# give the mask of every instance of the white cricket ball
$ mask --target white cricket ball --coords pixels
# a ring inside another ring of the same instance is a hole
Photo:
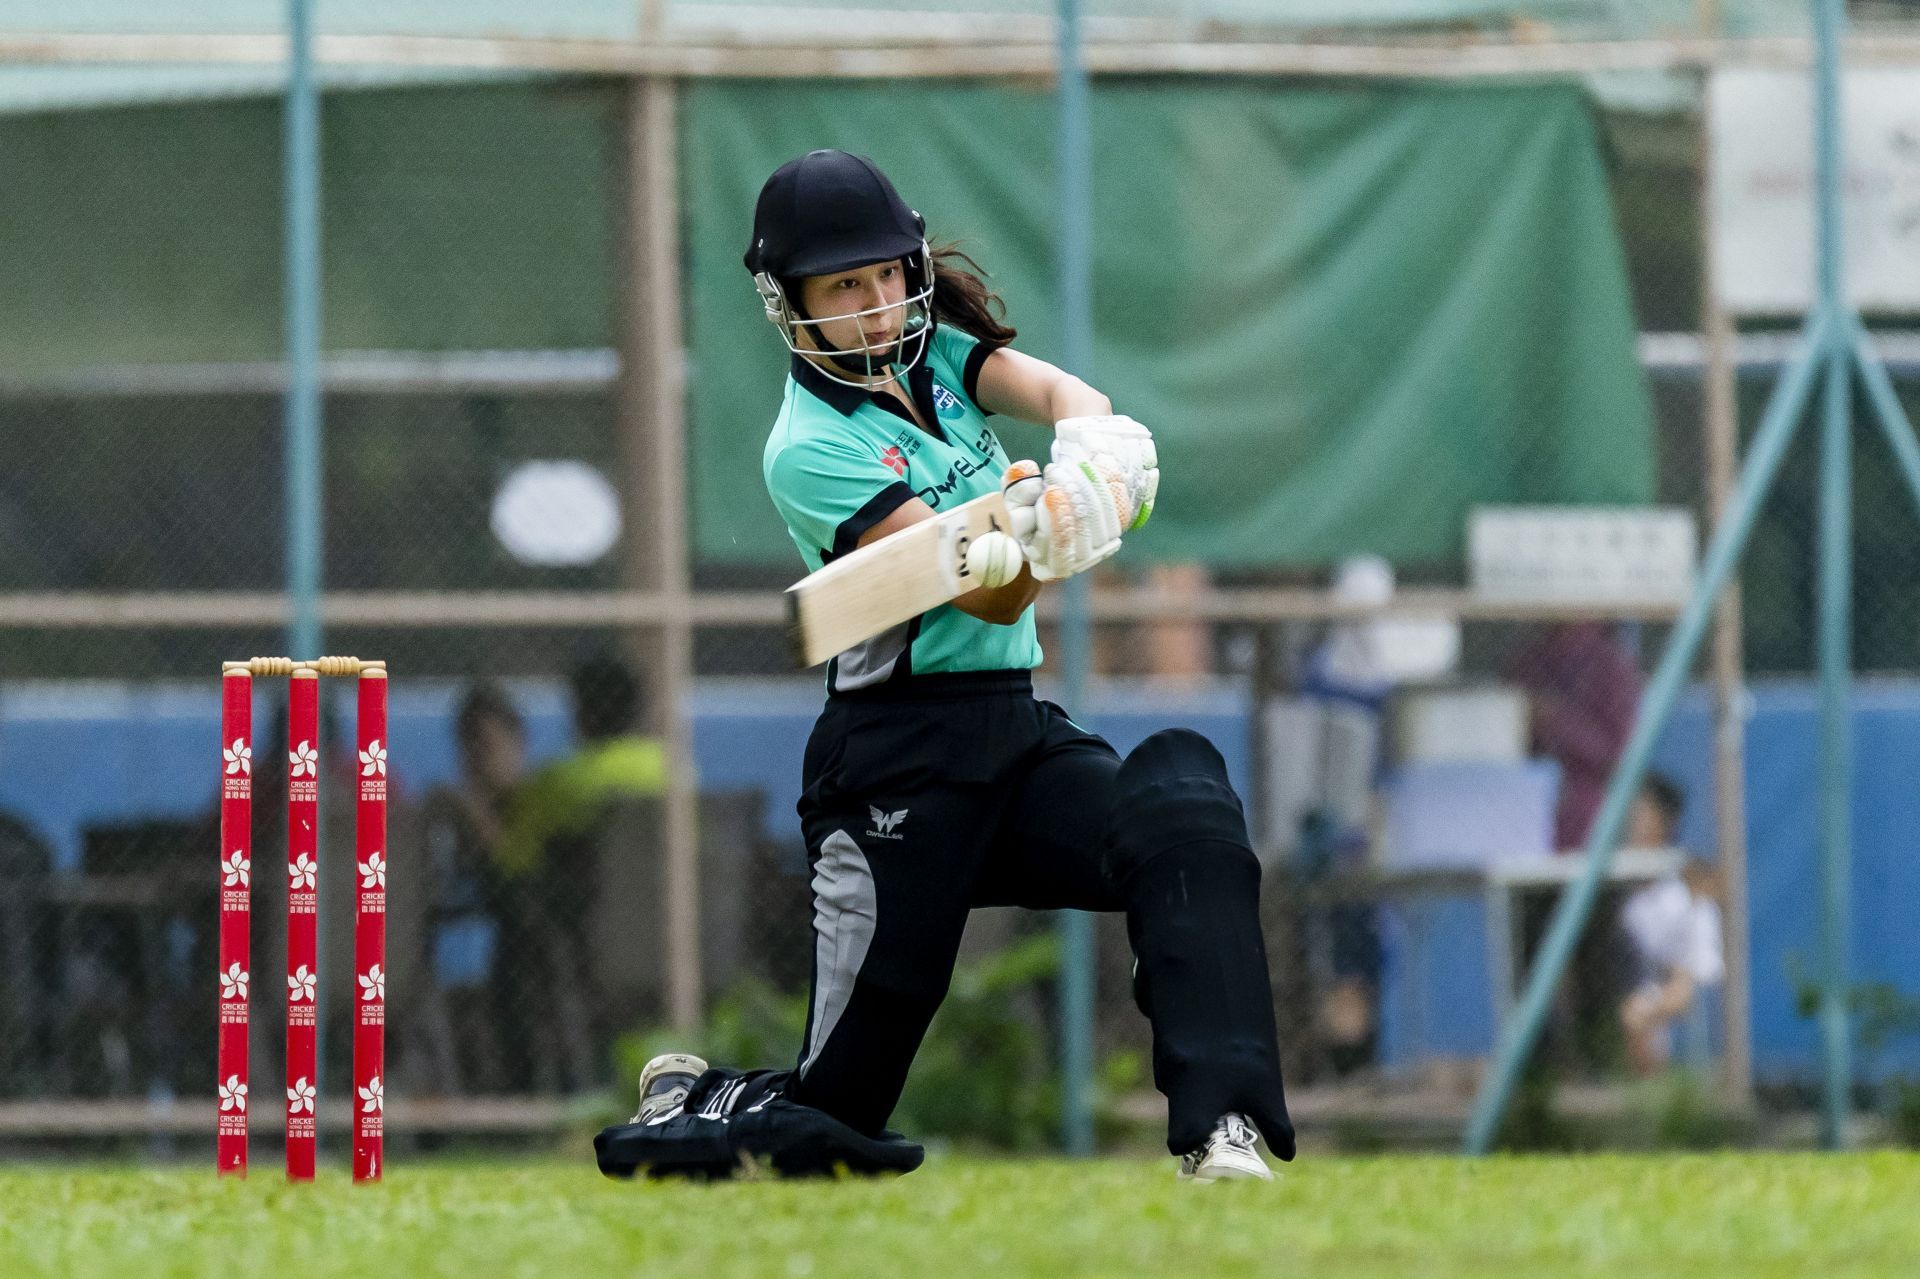
[[[1006,585],[1018,576],[1025,560],[1017,541],[1006,533],[998,531],[990,531],[973,540],[967,550],[967,563],[969,574],[981,586],[992,588]]]

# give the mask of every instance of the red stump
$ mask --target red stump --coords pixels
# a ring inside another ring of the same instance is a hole
[[[386,981],[385,928],[386,902],[387,750],[387,681],[384,669],[365,670],[359,676],[356,829],[357,871],[356,875],[353,1172],[354,1181],[378,1180],[381,1174],[384,1125],[384,1040]]]
[[[288,1180],[310,1180],[314,1177],[317,1145],[317,1012],[318,940],[317,935],[319,774],[321,747],[319,732],[319,675],[305,669],[294,672],[290,686],[288,730],[287,940],[286,953],[286,1169]]]
[[[249,949],[252,842],[251,813],[251,676],[244,671],[228,671],[222,678],[222,707],[219,899],[217,1091],[218,1100],[216,1154],[219,1172],[245,1174],[248,1154]]]

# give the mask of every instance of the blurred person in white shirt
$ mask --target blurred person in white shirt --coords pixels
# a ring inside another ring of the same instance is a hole
[[[1703,859],[1689,858],[1681,870],[1636,890],[1621,907],[1620,928],[1633,959],[1635,976],[1619,1011],[1630,1068],[1642,1077],[1657,1073],[1673,1056],[1674,1024],[1689,1011],[1702,988],[1717,986],[1725,976],[1717,869]],[[1649,776],[1630,813],[1626,844],[1632,848],[1674,848],[1684,797],[1673,781],[1654,773]]]

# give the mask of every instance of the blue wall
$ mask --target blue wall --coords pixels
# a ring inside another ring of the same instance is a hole
[[[77,862],[83,826],[144,817],[187,817],[210,810],[214,795],[218,705],[211,687],[30,684],[0,688],[0,806],[24,817],[53,842],[63,867]],[[1788,957],[1810,972],[1815,957],[1817,885],[1812,808],[1817,703],[1812,685],[1795,681],[1756,685],[1747,736],[1755,1067],[1761,1079],[1813,1078],[1817,1064],[1816,1029],[1794,1012]],[[1856,755],[1853,954],[1855,977],[1920,991],[1920,929],[1913,924],[1920,899],[1920,681],[1862,682],[1854,713]],[[792,683],[702,686],[694,700],[696,764],[704,787],[764,789],[769,833],[795,841],[798,761],[821,695],[814,687]],[[1412,966],[1398,963],[1386,1013],[1390,1047],[1421,1024],[1429,1052],[1484,1053],[1491,1037],[1482,928],[1477,903],[1457,902],[1428,907],[1422,920],[1390,919],[1388,937],[1402,957],[1418,932],[1428,959],[1422,992],[1397,982]],[[1179,724],[1202,730],[1219,745],[1238,786],[1247,786],[1247,719],[1243,702],[1233,694],[1167,695],[1129,691],[1093,701],[1083,720],[1125,750],[1156,728]],[[456,686],[396,681],[391,704],[392,749],[399,786],[414,796],[454,775],[455,759],[448,727]],[[1657,751],[1657,766],[1680,781],[1692,799],[1683,824],[1684,841],[1696,850],[1713,848],[1708,717],[1704,695],[1697,690],[1684,700]],[[541,759],[565,750],[568,739],[564,697],[556,684],[526,684],[511,689],[527,718],[533,751]],[[1862,1060],[1862,1071],[1920,1064],[1920,1044],[1905,1044],[1882,1060]],[[352,725],[350,689],[335,689],[340,725]],[[256,712],[264,736],[269,698],[261,696]]]

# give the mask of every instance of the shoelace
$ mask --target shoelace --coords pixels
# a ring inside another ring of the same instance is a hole
[[[1230,1114],[1223,1118],[1220,1126],[1227,1142],[1239,1145],[1252,1146],[1255,1140],[1255,1134],[1249,1125],[1237,1114]]]

